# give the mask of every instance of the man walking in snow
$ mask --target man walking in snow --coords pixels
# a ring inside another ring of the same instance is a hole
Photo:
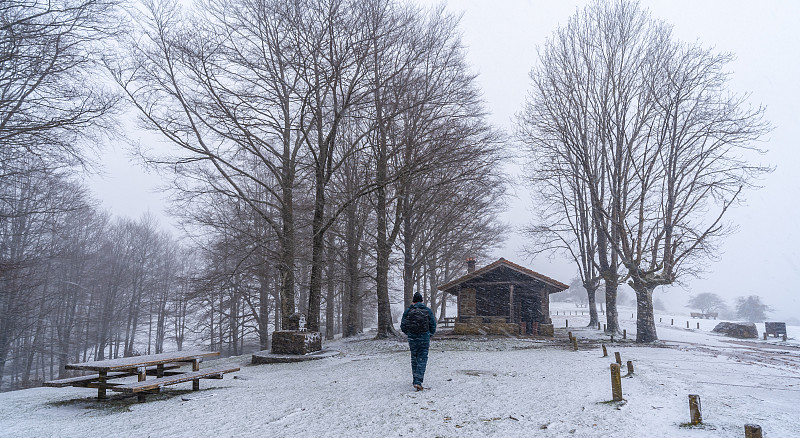
[[[422,303],[423,299],[420,293],[418,292],[413,295],[412,305],[404,312],[401,322],[401,331],[407,335],[411,354],[412,371],[414,388],[418,391],[423,390],[423,380],[426,369],[430,338],[436,332],[436,322],[434,314],[431,309],[426,306]]]

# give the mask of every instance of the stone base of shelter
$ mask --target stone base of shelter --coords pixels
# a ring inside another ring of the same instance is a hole
[[[521,324],[514,324],[502,322],[487,322],[469,321],[467,322],[455,322],[453,330],[453,334],[458,335],[494,335],[515,336],[526,333],[522,329]],[[538,324],[538,329],[533,335],[554,337],[554,329],[552,324]]]
[[[321,336],[319,332],[314,332],[287,330],[273,332],[272,343],[272,348],[271,352],[274,354],[303,355],[322,350]]]
[[[456,322],[453,329],[453,333],[457,335],[513,335],[515,336],[520,334],[520,327],[518,324],[500,323],[464,322]]]

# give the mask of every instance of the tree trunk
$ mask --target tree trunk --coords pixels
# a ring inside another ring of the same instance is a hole
[[[587,293],[588,303],[590,314],[590,321],[587,327],[596,327],[599,321],[598,314],[596,306],[596,291],[599,286],[600,285],[596,283],[588,285],[584,284]]]
[[[327,252],[326,299],[326,322],[325,339],[330,340],[334,340],[335,326],[335,255],[335,251],[333,239],[328,239]]]
[[[648,343],[658,340],[654,317],[652,298],[652,294],[655,286],[650,286],[644,283],[634,281],[630,283],[636,293],[637,309],[637,330],[636,343]]]
[[[605,290],[606,312],[606,333],[616,334],[620,332],[618,321],[617,300],[618,281],[616,273],[608,273],[604,276]]]

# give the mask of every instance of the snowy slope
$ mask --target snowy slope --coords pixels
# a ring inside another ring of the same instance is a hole
[[[357,340],[338,340],[325,345],[343,351],[340,357],[302,363],[249,366],[249,355],[210,361],[203,365],[240,364],[243,370],[222,380],[202,380],[200,393],[191,393],[189,383],[173,386],[141,405],[134,398],[93,401],[94,390],[78,388],[39,388],[0,394],[0,436],[21,437],[153,436],[273,437],[294,436],[387,436],[686,437],[742,437],[744,423],[760,423],[767,437],[800,437],[797,419],[800,403],[800,350],[793,341],[757,341],[741,343],[710,333],[715,321],[701,321],[701,330],[685,330],[685,317],[681,327],[659,324],[660,343],[645,348],[626,341],[612,344],[597,330],[582,328],[589,316],[565,316],[581,345],[576,353],[567,346],[563,317],[553,315],[557,333],[554,341],[495,338],[441,339],[433,341],[425,383],[429,390],[413,392],[407,347],[404,342],[369,340],[369,334]],[[624,404],[607,403],[611,398],[609,366],[615,350],[636,366],[634,376],[623,378]],[[700,394],[706,429],[680,427],[689,419],[687,394]],[[632,333],[636,323],[620,311],[622,326]],[[600,342],[607,342],[610,357],[602,358]],[[797,327],[791,327],[790,338],[799,335]]]

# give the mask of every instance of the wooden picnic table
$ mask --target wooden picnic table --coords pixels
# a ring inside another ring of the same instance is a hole
[[[123,392],[140,393],[140,401],[144,401],[144,391],[159,390],[163,386],[189,381],[193,381],[193,390],[199,390],[199,378],[221,378],[223,373],[238,371],[239,367],[229,368],[222,367],[200,370],[200,363],[205,357],[219,356],[220,352],[206,351],[179,351],[172,352],[69,364],[65,365],[65,369],[91,371],[97,372],[97,374],[56,380],[45,382],[44,386],[76,386],[98,388],[98,399],[106,398],[106,389]],[[113,383],[107,380],[137,375],[139,382],[128,384]],[[179,367],[181,363],[192,363],[192,372],[171,371]],[[155,375],[157,379],[146,380],[146,375]]]

